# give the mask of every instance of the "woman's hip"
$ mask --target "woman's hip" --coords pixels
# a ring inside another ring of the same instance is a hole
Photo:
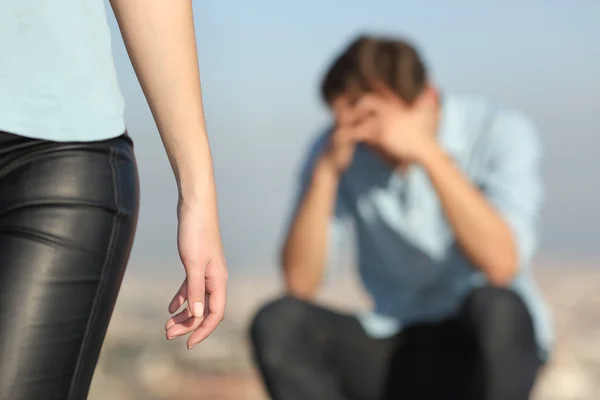
[[[56,143],[22,138],[0,133],[0,399],[29,400],[51,394],[57,398],[85,398],[129,257],[137,224],[139,199],[138,176],[132,145],[128,138],[122,137],[102,142],[86,143]]]
[[[126,135],[100,142],[76,143],[61,143],[26,138],[0,132],[0,218],[14,209],[46,204],[86,206],[103,208],[110,212],[116,212],[132,216],[137,214],[139,199],[139,182],[132,141]]]

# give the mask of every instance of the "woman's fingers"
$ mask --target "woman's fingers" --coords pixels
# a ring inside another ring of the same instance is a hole
[[[192,316],[192,315],[190,311],[187,307],[184,309],[179,313],[170,318],[167,322],[165,326],[165,330],[167,331],[172,327],[177,324],[180,324],[184,322]]]
[[[179,289],[171,301],[168,307],[169,313],[173,314],[184,304],[187,298],[187,279],[183,281],[183,282]]]
[[[226,301],[226,297],[227,289],[225,284],[216,286],[214,290],[213,289],[207,299],[208,309],[208,313],[189,338],[187,343],[189,348],[192,348],[207,338],[216,328],[220,324],[224,317]]]
[[[166,334],[167,338],[171,339],[186,335],[196,330],[200,325],[204,318],[205,317],[197,318],[191,315],[191,313],[188,309],[190,316],[186,319],[180,322],[174,324],[168,328]]]

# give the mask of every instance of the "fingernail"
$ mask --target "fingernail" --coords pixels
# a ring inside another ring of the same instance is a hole
[[[196,318],[198,318],[203,317],[204,311],[203,303],[201,302],[195,302],[193,306],[193,313]]]
[[[188,346],[188,350],[190,350],[197,346],[198,343],[195,343],[195,344]]]

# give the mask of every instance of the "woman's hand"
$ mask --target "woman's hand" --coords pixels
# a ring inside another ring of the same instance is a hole
[[[207,215],[206,210],[196,206],[190,206],[180,201],[179,208],[178,245],[180,257],[186,272],[186,278],[173,299],[169,305],[169,312],[173,314],[186,302],[187,306],[180,312],[168,320],[165,327],[167,338],[172,339],[191,333],[188,339],[187,344],[190,349],[208,337],[223,319],[225,310],[228,274],[222,248],[221,240],[217,221],[211,214]]]

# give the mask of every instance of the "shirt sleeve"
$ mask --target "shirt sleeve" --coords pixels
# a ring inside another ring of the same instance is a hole
[[[326,276],[328,277],[338,270],[340,263],[343,249],[349,238],[349,210],[344,199],[339,190],[338,190],[334,212],[331,219],[329,229],[329,237],[327,260],[327,271]],[[311,145],[300,170],[298,187],[294,205],[292,215],[288,224],[288,229],[294,218],[307,190],[311,183],[315,166],[320,156],[324,150],[327,144],[331,130],[327,130],[326,132],[318,136]]]
[[[505,111],[498,114],[491,128],[491,155],[483,184],[485,194],[510,227],[513,233],[517,246],[519,266],[521,267],[529,265],[536,253],[538,244],[540,211],[543,199],[543,190],[540,167],[542,147],[534,127],[526,117],[514,112]]]

